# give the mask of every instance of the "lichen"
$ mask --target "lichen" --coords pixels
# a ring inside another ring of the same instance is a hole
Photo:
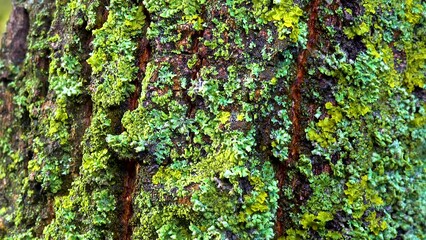
[[[415,88],[422,89],[425,76],[421,56],[416,54],[423,50],[424,39],[417,29],[416,24],[425,25],[424,16],[411,16],[411,5],[421,10],[425,4],[409,2],[405,5],[394,2],[389,5],[382,2],[364,1],[365,13],[355,18],[354,22],[362,23],[343,30],[350,39],[356,36],[366,45],[366,51],[359,53],[354,60],[348,58],[348,54],[337,46],[335,53],[325,61],[330,66],[318,68],[320,72],[328,76],[336,78],[338,82],[333,92],[334,101],[325,103],[324,113],[316,116],[320,119],[312,123],[306,131],[307,137],[314,145],[313,156],[320,156],[328,161],[332,171],[328,177],[329,185],[340,186],[344,191],[323,191],[324,183],[316,181],[317,177],[310,177],[310,186],[313,190],[313,195],[304,207],[303,216],[314,211],[330,211],[335,215],[342,216],[342,211],[350,220],[339,222],[352,231],[343,233],[342,237],[363,238],[393,238],[397,236],[403,236],[407,238],[424,238],[423,225],[419,219],[424,218],[424,214],[420,209],[424,202],[424,177],[422,173],[424,166],[422,162],[424,141],[419,139],[417,134],[424,131],[423,127],[415,129],[410,123],[415,119],[421,119],[422,111],[422,99],[412,93]],[[405,69],[398,68],[397,51],[404,51],[407,55]],[[389,39],[386,34],[390,29],[403,32],[402,36]],[[325,198],[326,208],[319,208],[314,204],[319,197]],[[382,13],[377,20],[371,16],[378,11]],[[405,19],[409,20],[401,24],[396,24],[396,19]],[[317,230],[321,236],[326,236],[326,230]],[[420,213],[416,216],[412,216],[412,211]],[[344,177],[350,180],[343,185]],[[404,201],[403,207],[396,201]],[[413,44],[417,49],[413,52]]]
[[[74,0],[66,2],[59,0],[54,3],[19,3],[29,11],[31,21],[27,57],[21,66],[0,59],[0,111],[6,113],[0,117],[0,195],[8,201],[0,201],[0,239],[114,239],[118,238],[151,239],[358,239],[425,238],[425,165],[426,107],[424,97],[426,72],[425,3],[419,0],[397,1],[357,1],[229,0],[222,2],[200,0],[88,1]]]

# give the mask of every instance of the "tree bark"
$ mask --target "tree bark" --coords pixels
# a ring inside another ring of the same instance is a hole
[[[364,239],[425,239],[426,199],[426,90],[426,2],[419,0],[402,1],[294,0],[155,0],[70,0],[16,1],[1,45],[0,66],[0,238],[9,239]]]

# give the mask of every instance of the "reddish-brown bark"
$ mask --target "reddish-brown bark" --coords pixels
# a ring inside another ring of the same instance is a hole
[[[301,125],[301,110],[302,96],[301,89],[306,77],[307,59],[314,49],[317,39],[318,33],[316,29],[316,24],[319,5],[321,0],[313,0],[310,6],[308,24],[308,40],[306,49],[302,50],[297,59],[297,72],[296,79],[290,89],[290,97],[292,104],[290,111],[290,119],[292,123],[292,138],[289,147],[289,155],[287,161],[279,165],[276,174],[278,182],[278,186],[280,191],[280,196],[282,196],[282,189],[285,183],[287,169],[289,165],[298,161],[300,153],[300,143],[303,132]],[[285,231],[284,222],[284,211],[280,203],[277,212],[277,218],[275,226],[276,232],[276,236],[283,236]]]

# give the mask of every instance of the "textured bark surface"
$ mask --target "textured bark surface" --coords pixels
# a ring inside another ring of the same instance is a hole
[[[11,239],[365,239],[424,239],[426,211],[426,102],[426,5],[425,1],[269,0],[133,0],[46,1],[16,1],[2,43],[0,60],[0,238]]]

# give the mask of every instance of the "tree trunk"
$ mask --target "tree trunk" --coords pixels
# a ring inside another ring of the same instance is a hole
[[[420,0],[366,0],[362,1],[336,0],[132,0],[61,0],[27,1],[16,1],[4,36],[0,58],[0,239],[268,239],[426,239],[426,197],[426,94],[424,85],[426,76],[426,3]]]

